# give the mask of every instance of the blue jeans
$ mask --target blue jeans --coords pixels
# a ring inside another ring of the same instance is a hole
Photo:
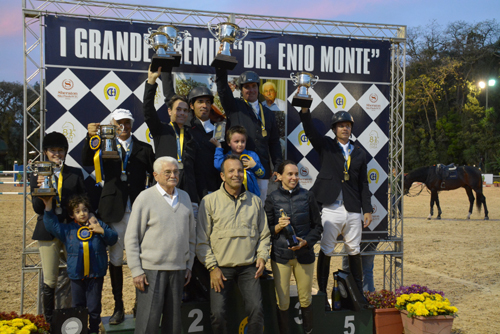
[[[224,281],[224,287],[218,294],[214,289],[210,289],[212,329],[213,333],[222,334],[227,334],[226,300],[231,297],[229,294],[234,284],[237,284],[244,301],[245,307],[245,311],[248,315],[247,334],[252,334],[263,333],[264,325],[264,316],[263,312],[261,290],[259,278],[255,279],[257,268],[253,264],[248,266],[226,267],[220,267],[221,271],[228,281]]]
[[[87,308],[89,313],[89,333],[99,333],[99,325],[101,321],[101,302],[103,283],[103,276],[98,278],[86,278],[82,280],[71,280],[72,307],[82,306]]]

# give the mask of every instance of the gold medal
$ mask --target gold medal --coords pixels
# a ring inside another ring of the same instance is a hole
[[[265,137],[267,136],[267,131],[264,129],[262,129],[262,136]]]
[[[344,170],[344,179],[345,181],[349,181],[349,176],[348,172],[345,172]]]

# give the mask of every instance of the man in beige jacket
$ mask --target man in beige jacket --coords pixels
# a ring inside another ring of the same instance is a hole
[[[241,162],[236,156],[227,155],[221,167],[221,176],[223,183],[220,189],[204,197],[201,203],[198,217],[196,254],[198,258],[210,272],[211,288],[210,292],[213,333],[227,334],[226,304],[232,285],[237,281],[245,303],[245,310],[248,315],[247,334],[263,333],[264,321],[260,283],[259,278],[262,274],[269,256],[270,238],[266,215],[259,197],[245,190],[242,184],[245,171]]]

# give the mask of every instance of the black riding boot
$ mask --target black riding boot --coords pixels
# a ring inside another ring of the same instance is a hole
[[[53,313],[55,306],[55,288],[50,288],[47,284],[43,284],[43,310],[45,319],[48,324],[51,324]]]
[[[110,280],[111,278],[112,292],[114,297],[115,303],[114,314],[110,317],[109,322],[110,325],[118,325],[124,321],[124,307],[122,294],[123,286],[123,275],[122,266],[115,266],[110,263],[109,262]]]
[[[301,308],[302,316],[303,323],[302,324],[303,329],[305,334],[309,334],[313,332],[313,308],[312,304],[309,306],[304,308],[304,307]]]
[[[280,307],[277,307],[277,312],[279,329],[279,333],[282,334],[288,334],[290,333],[289,324],[289,319],[288,310],[283,311],[278,308]]]
[[[317,263],[317,279],[319,291],[326,294],[327,290],[328,279],[330,270],[330,263],[331,257],[326,255],[320,250]],[[331,307],[328,300],[328,296],[325,296],[325,311],[331,311]]]
[[[363,274],[362,261],[361,254],[356,254],[358,255],[350,255],[348,256],[349,264],[350,271],[353,277],[357,287],[363,298],[364,300],[363,285]]]

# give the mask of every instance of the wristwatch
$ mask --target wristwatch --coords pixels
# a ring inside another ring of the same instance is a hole
[[[212,272],[216,267],[217,269],[217,265],[214,265],[207,270],[210,272]]]

